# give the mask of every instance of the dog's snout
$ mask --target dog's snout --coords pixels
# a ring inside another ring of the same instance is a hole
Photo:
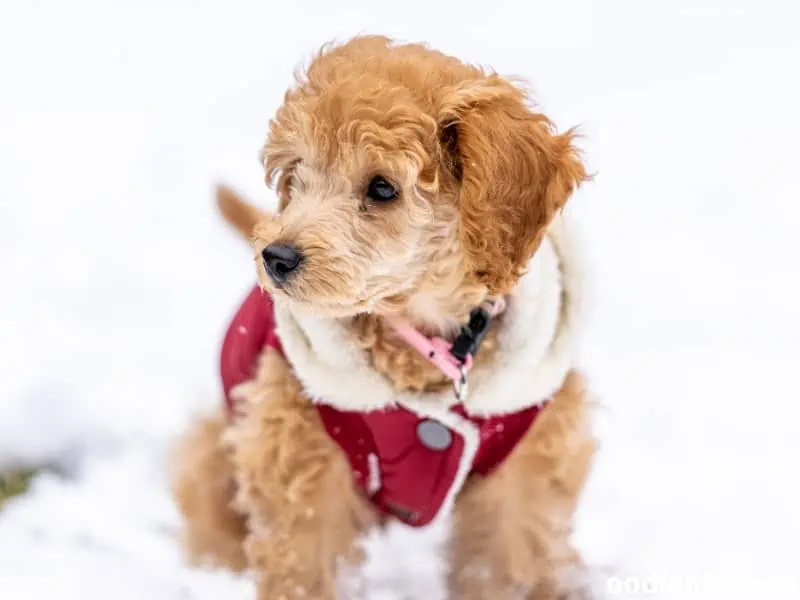
[[[274,244],[266,247],[262,252],[262,255],[266,270],[271,279],[276,283],[283,283],[288,279],[292,272],[296,270],[303,260],[303,255],[295,248],[291,246]]]

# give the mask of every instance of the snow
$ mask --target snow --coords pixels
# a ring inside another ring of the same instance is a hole
[[[216,355],[223,327],[254,277],[248,251],[213,212],[210,190],[215,180],[229,182],[266,205],[273,202],[256,157],[267,125],[296,66],[323,42],[369,31],[428,42],[446,52],[530,79],[542,106],[562,128],[581,122],[586,157],[597,178],[571,201],[592,266],[593,303],[582,358],[598,400],[597,429],[603,444],[579,517],[576,538],[608,598],[800,598],[800,524],[796,458],[800,453],[798,390],[793,378],[800,353],[798,270],[800,210],[795,174],[800,124],[798,7],[791,2],[740,0],[506,2],[449,4],[408,0],[398,5],[353,2],[74,2],[21,1],[4,5],[0,26],[0,330],[0,467],[48,465],[31,490],[0,512],[0,597],[16,600],[118,598],[202,599],[255,597],[248,579],[185,565],[176,541],[179,520],[168,493],[163,462],[170,443],[192,418],[219,402]],[[369,540],[369,600],[444,599],[435,542],[442,535],[397,529]]]

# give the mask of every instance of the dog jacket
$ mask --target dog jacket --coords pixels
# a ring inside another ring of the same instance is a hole
[[[381,511],[411,526],[428,525],[445,506],[451,504],[469,474],[487,475],[500,465],[530,428],[543,406],[536,405],[511,414],[483,418],[469,415],[461,405],[451,408],[444,418],[427,416],[399,406],[368,412],[345,411],[325,403],[325,398],[316,398],[315,402],[321,421],[329,435],[345,454],[351,466],[355,483]],[[222,346],[220,367],[227,408],[233,413],[236,408],[231,389],[254,376],[258,358],[264,347],[270,347],[283,354],[277,332],[273,305],[270,296],[256,287],[249,294],[228,328]],[[470,430],[470,440],[464,434],[465,425]]]

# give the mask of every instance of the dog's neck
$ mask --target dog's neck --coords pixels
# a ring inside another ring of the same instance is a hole
[[[437,336],[446,339],[453,339],[468,319],[471,311],[483,301],[486,297],[483,286],[470,286],[468,291],[463,291],[456,282],[451,289],[439,288],[431,291],[421,290],[408,297],[403,303],[402,317],[418,330],[429,336]]]
[[[580,273],[563,224],[560,219],[551,225],[549,232],[511,296],[506,313],[494,324],[482,346],[470,375],[471,394],[465,404],[470,413],[486,415],[508,413],[545,401],[560,386],[573,363],[573,348],[577,330],[576,321],[580,311]],[[346,410],[369,411],[397,404],[423,403],[430,406],[451,406],[455,401],[449,382],[440,371],[406,344],[380,316],[369,314],[346,320],[292,314],[288,307],[276,302],[278,330],[285,352],[310,397]],[[472,307],[465,303],[463,319]],[[453,318],[454,328],[461,322]]]

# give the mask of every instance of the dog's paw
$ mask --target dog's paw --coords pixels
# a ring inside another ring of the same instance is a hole
[[[526,600],[600,600],[601,597],[594,593],[591,585],[582,581],[572,581],[567,584],[555,581],[545,580],[540,583],[526,598]]]

